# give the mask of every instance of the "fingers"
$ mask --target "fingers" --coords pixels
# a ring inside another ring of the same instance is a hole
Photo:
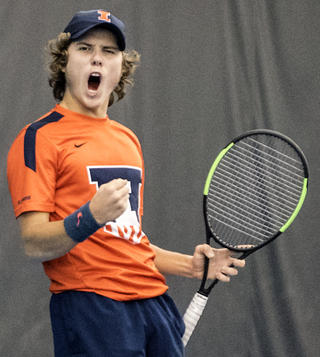
[[[224,256],[228,259],[229,265],[231,265],[235,267],[243,268],[245,265],[245,260],[243,259],[239,259],[232,256],[235,254],[237,254],[237,252],[230,251],[229,249],[225,248],[220,249],[216,249],[212,248],[215,252],[215,253],[220,255],[221,254],[226,255]]]
[[[117,179],[113,181],[110,182],[114,185],[113,186],[114,191],[112,192],[114,200],[114,203],[119,205],[119,209],[124,211],[127,207],[128,202],[130,193],[130,188],[129,190],[130,185],[129,181],[121,179]]]
[[[120,190],[124,188],[126,188],[129,193],[129,185],[128,187],[129,181],[125,179],[117,178],[119,179],[115,179],[105,184],[101,185],[101,187],[109,185],[110,186],[112,185],[115,189]]]
[[[238,272],[237,268],[243,268],[245,265],[245,261],[240,259],[232,258],[230,257],[228,261],[227,265],[223,266],[217,274],[216,277],[219,280],[223,282],[230,282],[230,277],[239,275],[238,274]]]
[[[115,179],[105,184],[101,185],[96,193],[92,199],[90,203],[90,209],[94,218],[95,218],[97,222],[102,224],[116,219],[127,209],[128,204],[129,200],[130,188],[130,184],[127,180],[121,179]]]
[[[205,256],[209,258],[209,270],[208,279],[217,279],[223,282],[230,282],[230,277],[238,275],[238,268],[241,268],[245,266],[245,260],[239,259],[232,257],[233,252],[228,249],[224,248],[219,249],[213,248],[206,244],[196,247],[196,251]]]
[[[243,268],[245,265],[245,260],[243,259],[231,258],[232,264],[232,265],[236,267]]]
[[[224,274],[220,272],[221,273],[217,273],[216,275],[216,279],[217,279],[222,282],[230,282],[230,280],[231,280],[229,276],[225,275]]]
[[[230,278],[231,276],[235,276],[238,275],[238,270],[235,268],[231,266],[225,266],[221,268],[219,272],[217,272],[216,277],[219,280],[223,282],[230,282],[231,279]]]
[[[238,270],[232,267],[226,267],[222,269],[221,272],[226,275],[230,276],[234,276],[238,275]]]

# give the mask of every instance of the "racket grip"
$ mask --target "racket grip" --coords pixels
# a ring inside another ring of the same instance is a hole
[[[203,295],[198,292],[194,295],[194,296],[187,309],[183,317],[183,318],[185,325],[185,332],[182,338],[182,343],[183,341],[184,346],[186,346],[200,318],[207,303],[208,297]]]

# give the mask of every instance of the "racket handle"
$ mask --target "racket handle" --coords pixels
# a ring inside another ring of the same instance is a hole
[[[200,318],[207,303],[208,297],[203,295],[198,292],[194,295],[194,296],[187,309],[183,317],[183,318],[185,325],[185,332],[182,338],[182,339],[184,346],[186,346]]]

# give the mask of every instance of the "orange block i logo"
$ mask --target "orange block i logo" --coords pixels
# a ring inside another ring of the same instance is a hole
[[[98,12],[100,15],[101,16],[97,19],[104,21],[111,22],[110,14],[111,16],[110,12],[99,10]]]

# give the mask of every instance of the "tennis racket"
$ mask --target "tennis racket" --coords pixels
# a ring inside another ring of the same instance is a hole
[[[206,241],[209,245],[212,237],[221,246],[240,253],[240,260],[263,247],[272,241],[282,233],[291,225],[301,208],[307,192],[308,180],[308,166],[307,161],[301,149],[289,138],[277,132],[269,130],[252,130],[236,138],[223,149],[217,157],[212,165],[206,180],[203,195],[203,209],[206,231]],[[190,337],[202,314],[207,302],[209,294],[219,280],[214,280],[206,288],[209,262],[206,257],[203,277],[200,288],[193,298],[183,317],[186,327],[182,342],[186,346]]]

